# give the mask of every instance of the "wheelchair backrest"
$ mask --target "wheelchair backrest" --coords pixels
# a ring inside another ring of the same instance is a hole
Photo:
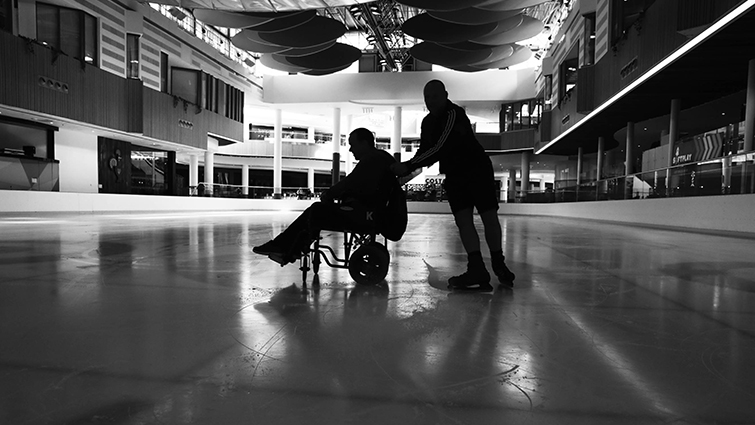
[[[381,215],[380,232],[383,236],[392,241],[396,241],[400,240],[406,230],[408,218],[406,196],[397,179],[393,178],[386,206]]]

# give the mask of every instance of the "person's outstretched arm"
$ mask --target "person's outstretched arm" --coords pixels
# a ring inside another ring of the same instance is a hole
[[[399,176],[405,176],[417,169],[431,165],[438,161],[448,145],[448,140],[456,123],[457,117],[457,112],[452,109],[446,112],[445,120],[443,123],[443,131],[437,140],[430,140],[428,135],[430,131],[425,129],[425,122],[423,121],[422,132],[420,146],[413,158],[392,167],[392,171]]]

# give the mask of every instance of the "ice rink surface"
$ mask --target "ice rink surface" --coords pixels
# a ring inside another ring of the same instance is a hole
[[[386,281],[376,286],[356,285],[346,270],[321,267],[318,286],[303,286],[298,264],[282,267],[250,249],[272,238],[297,216],[295,212],[204,213],[0,216],[0,424],[294,424],[581,424],[755,424],[755,239],[542,217],[501,216],[507,264],[517,275],[514,290],[498,288],[492,293],[449,293],[445,288],[448,277],[465,271],[466,257],[450,215],[410,215],[408,231],[400,242],[387,244],[392,259]],[[323,236],[337,247],[340,235],[326,232]]]

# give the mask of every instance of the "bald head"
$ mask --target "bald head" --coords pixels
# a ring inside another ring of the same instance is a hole
[[[375,150],[375,141],[374,134],[366,128],[357,128],[350,133],[348,140],[350,148],[349,150],[354,155],[355,159],[360,160],[366,157],[371,151]]]
[[[436,115],[442,113],[445,109],[448,97],[444,84],[439,80],[430,80],[425,86],[423,92],[425,104],[430,113]]]

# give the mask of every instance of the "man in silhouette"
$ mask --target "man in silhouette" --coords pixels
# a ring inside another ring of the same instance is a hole
[[[438,80],[432,80],[425,85],[423,93],[425,104],[429,112],[422,122],[420,147],[412,159],[395,165],[391,168],[399,176],[406,176],[418,168],[428,166],[436,162],[440,162],[440,172],[445,175],[445,187],[451,209],[464,247],[468,257],[467,271],[459,276],[452,277],[448,280],[450,289],[490,291],[490,277],[481,254],[480,239],[474,226],[473,212],[476,207],[484,226],[484,235],[491,255],[492,269],[501,284],[512,288],[515,275],[507,267],[502,249],[502,232],[497,213],[498,205],[493,167],[489,158],[476,138],[468,117],[462,108],[448,100],[448,94],[443,83]]]
[[[270,241],[253,248],[253,252],[266,256],[282,265],[296,261],[319,234],[320,230],[325,229],[356,228],[360,229],[369,228],[377,229],[380,211],[385,207],[392,188],[397,184],[395,175],[391,171],[390,166],[396,162],[392,155],[375,147],[375,141],[373,133],[363,127],[350,132],[349,139],[350,151],[358,163],[349,175],[321,194],[319,202],[315,202],[307,209],[279,235]],[[339,204],[333,201],[340,200]]]

